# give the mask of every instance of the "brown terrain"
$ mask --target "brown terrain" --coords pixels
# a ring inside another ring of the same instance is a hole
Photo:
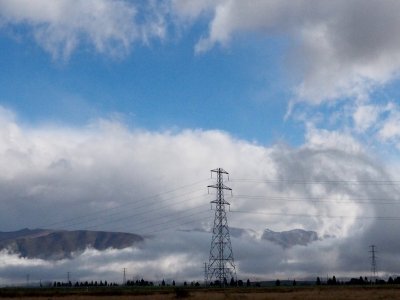
[[[222,299],[275,300],[302,300],[300,299],[315,300],[324,299],[329,300],[366,299],[370,300],[387,299],[400,299],[400,288],[396,286],[372,286],[364,287],[342,286],[335,287],[299,287],[291,288],[287,287],[265,288],[222,289],[189,289],[185,290],[181,289],[166,288],[162,289],[155,288],[147,289],[120,289],[112,291],[106,290],[102,291],[98,290],[82,290],[78,291],[73,289],[69,291],[56,289],[42,290],[23,289],[17,290],[0,290],[0,298],[5,299],[30,299],[34,300],[51,299],[61,299],[65,300],[70,299],[86,300],[95,299],[134,299],[138,300],[151,299]]]

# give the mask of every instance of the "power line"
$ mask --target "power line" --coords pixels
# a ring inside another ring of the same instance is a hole
[[[190,220],[190,221],[185,222],[170,226],[163,226],[162,228],[155,230],[142,233],[142,235],[153,235],[151,234],[167,231],[173,229],[179,228],[181,226],[185,225],[199,222],[204,221],[211,221],[211,219],[209,215],[208,215],[205,217],[199,218]]]
[[[349,218],[350,219],[372,219],[381,220],[396,221],[400,220],[400,217],[384,216],[383,217],[377,216],[335,216],[331,215],[309,214],[304,214],[282,213],[272,213],[262,212],[248,211],[236,210],[232,210],[229,212],[235,213],[252,214],[259,215],[278,216],[295,217],[316,218],[343,219]]]
[[[349,199],[346,201],[337,201],[336,199],[322,200],[318,200],[321,198],[307,198],[295,197],[291,198],[287,197],[269,197],[257,196],[235,195],[234,198],[247,199],[264,199],[274,201],[304,202],[323,203],[331,203],[335,201],[333,204],[349,204],[358,203],[363,204],[376,203],[388,205],[391,204],[400,204],[400,202],[376,202],[371,199],[365,199],[362,201],[351,200]],[[147,210],[143,212],[137,212],[137,213],[115,219],[108,220],[102,223],[86,227],[86,229],[99,228],[97,227],[122,221],[129,218],[142,217],[153,212],[168,208],[181,203],[197,198],[205,196],[205,194],[194,197],[188,198],[161,206],[156,207],[155,209]],[[97,220],[97,218],[82,221],[82,222],[70,224],[70,226],[73,226],[89,222],[92,220]],[[145,204],[134,208],[137,209],[155,205],[153,204],[149,205]],[[137,222],[130,226],[141,224],[149,220],[144,220]],[[176,197],[181,197],[185,195],[191,194],[193,192],[187,192]],[[111,216],[119,214],[120,213],[114,213],[106,217],[108,218]],[[171,197],[163,200],[169,200],[175,197]],[[363,199],[362,197],[357,199]],[[194,208],[201,207],[199,206]]]
[[[167,224],[177,222],[175,221],[181,220],[186,218],[195,216],[206,213],[207,212],[208,214],[209,210],[205,210],[205,211],[198,212],[188,215],[184,215],[184,216],[172,219],[171,219],[167,221],[156,223],[154,223],[149,226],[144,226],[140,228],[136,229],[139,232],[144,229]]]
[[[146,202],[146,204],[142,207],[148,207],[146,206],[157,204],[158,198],[164,195],[172,193],[177,191],[183,189],[208,181],[208,179],[198,181],[188,184],[180,186],[176,188],[159,193],[149,196],[141,198],[133,202],[128,203],[124,203],[111,208],[107,208],[87,213],[86,214],[67,219],[55,222],[40,227],[43,228],[52,227],[55,225],[62,224],[81,219],[86,218],[89,216],[102,214],[103,213],[108,213],[113,210],[124,208],[137,204],[140,202],[142,202],[153,199],[154,204]],[[198,191],[198,189],[187,193],[188,194]],[[76,223],[77,226],[81,223]],[[178,196],[173,196],[176,197]]]
[[[151,196],[145,197],[130,203],[126,203],[110,208],[106,208],[68,219],[51,223],[40,227],[45,228],[63,224],[63,227],[75,226],[98,220],[98,216],[102,214],[107,214],[106,218],[126,213],[126,207],[131,207],[135,209],[147,208],[154,205],[158,204],[158,197],[186,188],[193,186],[207,180],[201,180],[188,184],[160,193]],[[285,179],[275,180],[245,179],[233,179],[232,182],[256,182],[279,183],[286,182],[298,184],[315,184],[330,183],[363,184],[388,184],[392,185],[396,184],[400,184],[400,181],[378,180],[360,180],[356,181],[342,180],[320,180],[316,181],[294,180],[289,180]],[[358,198],[356,199],[347,199],[346,201],[340,200],[341,201],[334,200],[335,204],[356,203],[375,203],[385,205],[395,205],[400,204],[400,201],[388,201],[384,202],[380,201],[373,201],[381,199],[366,199]],[[317,203],[323,203],[331,201],[314,198],[302,198],[298,197],[294,198],[284,197],[271,197],[267,200],[274,201],[305,201]],[[239,195],[241,196],[234,196],[246,199],[268,199],[260,196],[255,196]],[[198,190],[194,190],[181,195],[175,196],[175,198],[190,194]],[[110,211],[114,211],[118,209],[123,209],[123,211],[117,211],[110,214]],[[139,205],[142,201],[147,203]],[[174,197],[165,199],[168,200],[174,198]],[[91,216],[95,216],[89,219],[87,218]],[[141,214],[145,214],[148,212],[144,212]],[[146,200],[151,200],[150,203]],[[109,223],[115,222],[114,220]],[[89,227],[94,227],[93,225]]]
[[[172,222],[176,220],[176,218],[171,218],[177,215],[179,215],[186,212],[190,210],[198,209],[199,208],[204,207],[204,204],[203,204],[201,205],[200,205],[190,209],[185,210],[187,211],[182,211],[174,212],[174,213],[162,216],[161,219],[168,218],[172,219],[170,221]],[[149,221],[150,220],[144,219],[146,220],[142,220],[139,222],[130,223],[129,226],[129,227],[133,227],[138,225],[143,224]],[[89,227],[87,228],[94,228],[107,224],[120,221],[120,219],[116,220],[113,220],[109,222],[106,222],[95,226]],[[154,225],[146,225],[145,227],[150,227]],[[143,227],[139,227],[139,229],[143,228]],[[128,217],[131,218],[131,216]],[[138,230],[137,227],[136,230]]]
[[[351,204],[355,203],[360,204],[369,204],[371,203],[383,205],[400,205],[400,200],[396,200],[387,198],[358,198],[336,199],[325,199],[321,197],[294,197],[272,196],[267,196],[269,197],[261,196],[239,195],[233,195],[234,198],[243,199],[264,199],[270,201],[277,201],[300,202],[324,203],[341,204]]]
[[[282,183],[301,184],[306,185],[311,184],[309,185],[316,184],[330,184],[361,185],[400,185],[400,180],[308,180],[286,179],[243,179],[235,178],[230,180],[231,182],[256,183],[264,183],[273,184]]]
[[[112,219],[99,224],[94,225],[86,227],[87,229],[96,228],[101,226],[118,222],[128,219],[136,217],[143,217],[143,216],[163,209],[168,208],[181,203],[186,202],[190,200],[205,196],[203,195],[205,194],[190,198],[186,198],[182,200],[167,204],[163,206],[159,206],[153,209],[142,212],[136,212],[136,213],[121,217],[119,217],[116,219]],[[146,207],[146,203],[143,207],[142,205],[141,208]],[[169,199],[165,199],[168,200],[173,199],[171,198]],[[143,222],[139,222],[139,224],[141,223]],[[149,221],[147,220],[146,220],[144,221]]]
[[[114,207],[102,209],[64,220],[59,221],[40,227],[44,228],[62,224],[65,227],[72,227],[95,221],[101,216],[103,223],[87,226],[87,228],[96,228],[108,224],[116,223],[129,218],[141,217],[165,209],[184,202],[188,200],[187,198],[160,206],[158,206],[160,196],[164,197],[163,202],[180,197],[186,196],[198,191],[198,189],[193,190],[166,198],[164,196],[177,191],[191,187],[208,180],[207,179],[180,186],[173,189],[136,200],[134,202],[124,203]],[[326,199],[314,197],[288,197],[274,196],[270,197],[243,195],[235,195],[234,198],[251,199],[265,199],[269,201],[308,202],[316,203],[349,204],[355,203],[362,204],[367,204],[372,203],[384,205],[396,205],[400,204],[400,200],[385,198],[372,198],[334,199]],[[380,185],[395,185],[400,184],[400,181],[390,180],[320,180],[316,181],[294,180],[288,180],[284,179],[276,180],[246,179],[234,179],[230,181],[236,182],[253,183],[259,182],[264,183],[282,183],[307,184],[357,184]],[[351,216],[310,215],[300,214],[274,213],[269,213],[245,211],[232,211],[238,213],[244,213],[285,216],[294,217],[331,218],[375,219],[380,220],[399,220],[399,217],[383,216],[361,216],[357,217]],[[145,223],[148,220],[135,220],[136,225]],[[136,213],[123,216],[122,215],[132,210],[133,208]],[[161,218],[173,217],[173,214],[161,215]],[[190,198],[191,199],[204,196],[201,195]],[[153,227],[151,225],[147,225],[148,229]],[[153,209],[148,209],[153,206],[157,206]],[[143,211],[137,211],[142,209],[146,209]]]
[[[145,219],[134,223],[134,225],[144,224],[147,222],[151,223],[137,228],[137,234],[144,229],[146,229],[143,233],[148,235],[180,227],[189,224],[209,220],[209,216],[193,219],[193,218],[209,212],[209,209],[189,214],[187,214],[188,210],[175,212],[174,213],[160,216],[157,220],[169,219],[165,221],[154,223],[149,219]],[[118,206],[110,209],[104,209],[84,215],[53,223],[51,224],[63,224],[66,226],[75,226],[97,220],[97,216],[118,208],[124,208],[124,212],[115,212],[107,216],[108,215],[102,217],[103,219],[112,216],[116,216],[127,211],[128,206],[132,206],[132,204],[139,204],[142,202],[147,202],[139,206],[128,207],[131,209],[138,209],[151,207],[158,203],[158,199],[154,199],[150,204],[145,200],[151,199],[189,187],[208,180],[210,179],[199,181],[172,189],[166,192],[143,198],[132,203],[124,204]],[[162,210],[179,204],[183,202],[205,196],[206,194],[199,195],[159,206],[153,209],[137,212],[135,214],[131,214],[122,218],[112,219],[94,226],[86,226],[86,229],[95,228],[104,225],[118,222],[124,219],[131,218],[138,216],[142,217],[147,214]],[[198,191],[197,189],[179,195],[175,195],[169,198],[162,200],[164,201],[188,195]],[[202,205],[191,208],[189,210],[196,210],[201,207],[205,207],[203,203]],[[88,216],[97,215],[96,217],[85,219],[84,218]],[[77,222],[69,223],[67,222],[83,219]],[[187,221],[184,220],[191,217],[191,220]],[[119,227],[124,229],[128,226]],[[156,229],[156,228],[161,226],[163,227]],[[150,229],[155,228],[155,230]]]

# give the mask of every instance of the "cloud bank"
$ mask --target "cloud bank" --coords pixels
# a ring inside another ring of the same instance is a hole
[[[90,249],[71,260],[52,262],[24,259],[2,252],[0,274],[3,282],[15,282],[30,272],[35,279],[63,278],[60,273],[73,270],[76,279],[93,278],[120,281],[122,268],[126,267],[132,271],[131,275],[157,280],[161,278],[172,278],[176,280],[201,279],[203,262],[207,260],[211,235],[205,231],[211,228],[213,215],[209,203],[215,195],[207,193],[206,186],[215,182],[209,178],[209,169],[223,167],[231,173],[231,181],[225,183],[233,188],[233,197],[227,196],[232,211],[229,215],[229,226],[254,230],[257,234],[232,238],[239,277],[264,278],[311,276],[335,272],[345,275],[369,271],[368,245],[375,243],[380,251],[380,267],[383,273],[395,273],[399,266],[395,258],[398,247],[394,229],[399,209],[398,188],[387,168],[371,156],[351,137],[310,127],[303,146],[295,148],[280,144],[264,146],[237,139],[224,132],[213,130],[191,130],[156,132],[139,129],[130,129],[116,121],[100,120],[78,129],[51,126],[27,128],[20,124],[12,112],[2,108],[0,115],[0,165],[3,171],[0,177],[0,226],[3,231],[37,227],[123,231],[147,235],[148,239],[141,248],[100,252]],[[297,246],[283,251],[278,245],[258,239],[266,227],[276,231],[298,228],[316,231],[322,239],[307,246]],[[188,232],[183,230],[203,229]]]

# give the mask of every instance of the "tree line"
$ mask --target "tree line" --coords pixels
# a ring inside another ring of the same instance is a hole
[[[358,285],[379,284],[379,285],[386,284],[400,284],[400,278],[399,276],[394,279],[390,276],[386,282],[384,279],[378,279],[372,280],[365,277],[360,276],[359,278],[351,278],[351,279],[347,281],[343,281],[337,280],[335,276],[331,277],[333,278],[328,278],[326,284],[329,285],[343,285],[341,284],[350,285]],[[316,284],[317,285],[322,285],[321,281],[319,277],[317,277]]]

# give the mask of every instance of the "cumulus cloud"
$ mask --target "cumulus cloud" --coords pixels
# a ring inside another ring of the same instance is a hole
[[[196,52],[206,52],[216,45],[228,46],[233,38],[253,32],[266,36],[282,35],[294,41],[295,46],[289,56],[288,62],[290,70],[300,75],[295,91],[298,99],[316,104],[326,101],[347,98],[365,99],[376,86],[380,86],[398,78],[400,63],[400,40],[397,30],[400,24],[400,18],[397,12],[400,8],[399,1],[364,1],[360,0],[318,1],[252,1],[228,0],[214,1],[212,8],[209,3],[198,4],[189,9],[185,1],[174,1],[176,12],[185,19],[190,18],[195,19],[205,14],[211,17],[208,34],[200,39],[195,48]]]
[[[392,177],[388,171],[349,137],[310,128],[305,144],[297,148],[281,145],[264,146],[237,139],[221,131],[185,130],[174,132],[154,132],[138,129],[130,129],[115,121],[100,120],[80,129],[53,127],[24,128],[11,111],[0,109],[0,165],[3,171],[0,176],[0,224],[2,231],[40,227],[121,231],[133,232],[147,236],[147,241],[139,248],[101,252],[90,249],[70,260],[50,262],[25,259],[3,252],[1,258],[0,276],[4,282],[35,272],[35,278],[56,278],[62,270],[74,270],[77,279],[99,278],[118,281],[122,268],[127,267],[136,272],[132,275],[158,279],[162,277],[175,279],[202,278],[201,266],[208,256],[213,213],[209,203],[215,196],[207,193],[206,186],[215,182],[209,178],[209,169],[223,167],[231,173],[231,181],[225,183],[233,188],[233,197],[226,196],[231,205],[229,224],[233,227],[253,230],[256,234],[231,238],[240,276],[263,278],[324,274],[333,270],[347,274],[369,269],[368,261],[362,266],[347,262],[362,252],[368,257],[368,243],[377,243],[379,248],[384,248],[389,261],[397,251],[393,245],[395,231],[389,229],[395,220],[386,220],[377,218],[398,215],[397,185],[388,183]],[[306,246],[297,246],[284,251],[276,245],[259,239],[265,227],[277,231],[298,228],[317,231],[322,240]],[[327,252],[332,259],[325,260]]]
[[[16,28],[25,28],[34,38],[39,45],[55,59],[68,59],[75,49],[80,45],[93,47],[96,52],[116,57],[126,56],[130,51],[134,41],[148,42],[151,37],[163,38],[165,34],[164,22],[157,10],[148,9],[146,17],[143,22],[137,20],[138,8],[131,2],[120,0],[113,1],[109,0],[77,0],[73,1],[61,0],[52,1],[44,0],[27,1],[23,0],[1,0],[0,5],[0,27],[8,27],[17,34],[21,31]]]

